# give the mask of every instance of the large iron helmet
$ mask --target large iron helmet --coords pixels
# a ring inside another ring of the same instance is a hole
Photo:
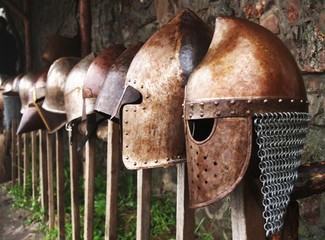
[[[45,129],[45,124],[42,119],[38,112],[37,107],[41,107],[36,103],[43,102],[45,95],[45,91],[46,83],[48,68],[46,68],[35,74],[36,82],[33,82],[31,87],[30,85],[28,90],[28,102],[23,113],[21,120],[17,129],[17,134],[20,134],[33,131],[40,129]]]
[[[85,82],[83,89],[83,97],[85,100],[85,114],[89,114],[93,113],[95,102],[100,91],[102,87],[104,81],[110,68],[117,58],[126,48],[122,45],[111,45],[102,51],[94,60],[91,64],[87,72]]]
[[[127,169],[135,169],[165,167],[185,160],[185,140],[183,131],[182,112],[181,106],[184,96],[184,87],[190,74],[194,68],[201,60],[206,52],[212,36],[212,31],[196,14],[189,10],[183,10],[151,36],[135,56],[129,68],[126,78],[126,85],[120,103],[125,105],[122,110],[122,134],[123,162]]]
[[[67,118],[67,122],[69,123],[76,120],[80,120],[83,114],[83,105],[84,99],[83,101],[82,91],[85,80],[86,74],[89,67],[95,57],[94,53],[92,53],[87,56],[79,61],[71,70],[67,77],[65,86],[64,91],[64,98]]]
[[[118,120],[120,112],[116,108],[118,107],[120,98],[122,96],[125,84],[126,75],[130,65],[134,57],[141,47],[142,47],[143,43],[139,43],[125,50],[116,60],[109,70],[107,74],[106,78],[100,91],[96,101],[94,110],[99,113],[112,120]],[[115,116],[113,114],[114,112]]]
[[[256,164],[263,185],[262,190],[264,197],[263,203],[264,207],[265,229],[268,236],[278,230],[282,224],[282,220],[297,173],[297,169],[305,138],[309,116],[307,112],[308,107],[304,85],[301,74],[290,52],[281,41],[274,34],[257,24],[248,21],[230,17],[218,17],[216,21],[215,32],[207,54],[191,75],[186,88],[184,110],[187,157],[191,207],[202,207],[223,198],[233,190],[243,178],[249,164]],[[254,154],[253,148],[257,149]]]

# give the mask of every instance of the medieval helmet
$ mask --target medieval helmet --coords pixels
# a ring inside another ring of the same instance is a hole
[[[30,71],[23,75],[19,82],[19,94],[21,102],[21,113],[23,114],[27,107],[29,99],[29,90],[33,87],[36,82],[37,78],[37,73],[34,71]]]
[[[68,75],[66,81],[64,92],[64,99],[66,111],[67,119],[68,123],[74,120],[80,119],[82,117],[83,109],[83,105],[82,90],[84,83],[86,74],[89,67],[91,63],[95,57],[94,53],[92,53],[87,56],[79,61],[72,69]]]
[[[139,50],[142,47],[143,43],[139,43],[134,46],[127,49],[119,56],[109,70],[106,78],[100,91],[96,101],[94,110],[99,113],[112,120],[119,120],[119,110],[115,110],[123,93],[127,71],[135,55]],[[115,116],[111,114],[114,112]]]
[[[37,109],[50,133],[54,132],[61,128],[66,122],[66,118],[64,100],[64,89],[67,76],[73,67],[81,59],[73,57],[64,57],[55,61],[50,67],[47,77],[46,90],[46,95],[42,107],[37,108]]]
[[[297,65],[289,50],[285,46],[274,34],[261,26],[252,22],[231,17],[218,17],[216,21],[215,32],[207,54],[190,76],[185,93],[184,113],[190,198],[190,207],[203,207],[224,197],[236,187],[243,177],[250,162],[257,158],[260,177],[263,184],[262,191],[264,198],[263,202],[266,234],[269,235],[281,227],[281,220],[288,202],[290,191],[292,190],[307,129],[308,116],[306,94],[301,74]],[[270,197],[270,188],[273,194],[279,194],[274,198]],[[256,132],[256,143],[253,142],[254,128]],[[258,150],[257,155],[251,150],[256,146]],[[276,188],[270,185],[270,180],[277,184]],[[276,214],[280,220],[272,222]]]
[[[64,100],[64,90],[66,79],[69,73],[74,66],[81,59],[73,57],[62,57],[54,62],[50,67],[47,78],[46,92],[46,96],[44,102],[42,106],[45,110],[56,113],[64,114],[66,113],[65,109]]]
[[[169,22],[163,26],[151,36],[135,56],[129,68],[126,78],[126,83],[124,91],[120,100],[120,105],[125,104],[122,110],[122,120],[123,162],[127,169],[135,169],[161,167],[166,167],[172,164],[181,162],[185,160],[185,141],[183,129],[182,114],[181,106],[184,96],[184,87],[190,74],[194,68],[201,60],[206,52],[212,36],[212,31],[197,15],[190,10],[184,9]]]
[[[40,105],[36,105],[40,102],[43,102],[45,95],[45,91],[46,83],[48,68],[46,68],[37,73],[36,76],[36,80],[28,90],[28,103],[26,106],[17,130],[17,134],[20,134],[33,131],[40,129],[45,129],[45,124],[42,119],[39,113],[38,112],[37,107],[40,107]]]
[[[85,113],[88,114],[93,113],[95,102],[97,98],[99,92],[102,87],[104,81],[110,68],[117,58],[126,48],[122,45],[111,45],[101,52],[94,60],[91,64],[87,72],[83,88],[83,97],[85,100]]]

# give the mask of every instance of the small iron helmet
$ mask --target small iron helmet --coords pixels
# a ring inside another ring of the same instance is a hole
[[[64,57],[55,61],[50,67],[47,77],[46,90],[46,95],[42,107],[38,108],[37,109],[43,120],[49,132],[52,133],[56,131],[62,127],[66,122],[66,115],[64,103],[64,89],[67,76],[73,67],[81,58],[69,57]]]
[[[33,86],[35,83],[37,79],[37,72],[33,71],[30,71],[23,75],[19,82],[19,94],[21,102],[21,113],[23,114],[27,107],[29,98],[29,91]]]
[[[28,102],[23,113],[21,120],[17,129],[17,135],[20,134],[33,131],[40,129],[46,129],[45,124],[42,119],[39,113],[38,112],[37,107],[41,107],[36,104],[39,102],[43,102],[45,95],[45,91],[46,83],[48,68],[46,68],[35,74],[36,78],[36,81],[31,84],[33,85],[29,87],[28,92]]]
[[[135,56],[129,68],[126,78],[126,85],[119,105],[125,104],[122,110],[122,143],[122,152],[124,165],[129,169],[135,169],[165,167],[177,163],[185,161],[185,141],[183,127],[181,106],[184,96],[184,87],[190,74],[194,68],[201,60],[206,52],[212,36],[212,30],[194,13],[188,9],[184,9],[169,22],[164,25],[151,36]]]
[[[100,114],[106,116],[104,117],[109,118],[114,121],[119,120],[120,111],[115,109],[119,106],[119,101],[123,93],[125,82],[127,72],[132,61],[134,57],[141,47],[142,47],[143,43],[139,43],[125,50],[116,60],[109,70],[106,78],[100,91],[96,101],[94,110]],[[128,102],[130,100],[128,97]],[[136,96],[138,97],[138,93]],[[114,112],[115,116],[113,114]]]
[[[78,61],[79,63],[80,58],[70,57],[62,57],[55,61],[50,67],[47,78],[46,92],[46,96],[44,102],[42,106],[45,110],[56,113],[64,114],[66,113],[65,109],[64,100],[64,90],[66,79],[69,73],[74,66]]]
[[[207,54],[191,75],[186,88],[184,110],[190,201],[190,207],[202,207],[221,199],[231,192],[238,184],[245,174],[249,163],[258,166],[263,186],[262,190],[264,197],[263,203],[264,207],[265,229],[268,236],[278,230],[282,225],[282,220],[297,173],[297,168],[307,130],[309,116],[307,112],[308,106],[304,85],[300,71],[290,52],[281,41],[271,32],[259,25],[246,20],[229,17],[218,17],[216,21],[215,32]],[[252,140],[256,129],[256,143]],[[278,220],[273,222],[275,215]],[[257,154],[252,149],[258,149]]]
[[[73,121],[80,120],[83,114],[83,103],[84,101],[82,95],[82,91],[87,71],[91,63],[95,57],[94,53],[91,53],[81,60],[74,66],[70,72],[67,77],[65,86],[64,91],[64,99],[66,111],[67,119],[68,124]]]
[[[110,68],[115,61],[118,56],[125,50],[125,46],[117,44],[119,45],[112,45],[103,50],[94,60],[91,64],[87,72],[83,89],[83,97],[85,101],[85,112],[87,115],[93,113],[95,102],[105,79]]]

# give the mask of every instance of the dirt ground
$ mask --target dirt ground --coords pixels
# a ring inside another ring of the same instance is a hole
[[[0,240],[40,240],[43,235],[37,231],[37,224],[32,224],[28,226],[26,225],[26,221],[31,212],[20,209],[12,209],[12,201],[11,197],[5,194],[2,187],[2,184],[0,184]]]

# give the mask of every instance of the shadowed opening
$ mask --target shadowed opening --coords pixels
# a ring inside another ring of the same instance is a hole
[[[190,120],[188,121],[188,125],[189,131],[192,137],[195,141],[201,142],[209,138],[213,130],[214,124],[215,119],[211,118],[209,119],[204,119]]]

